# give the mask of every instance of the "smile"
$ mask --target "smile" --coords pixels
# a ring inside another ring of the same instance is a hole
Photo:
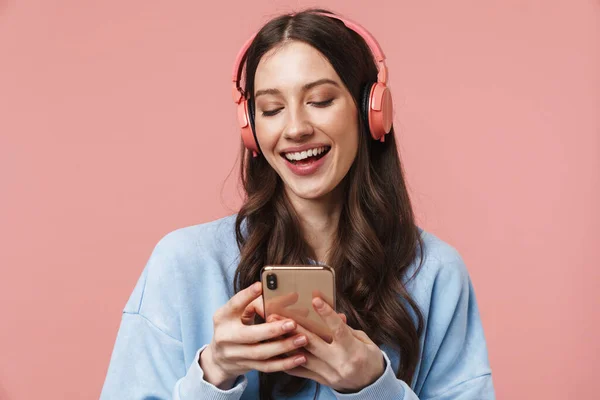
[[[321,146],[323,147],[314,148],[299,152],[294,152],[282,153],[282,156],[292,163],[296,164],[319,160],[321,158],[330,150],[330,146]]]

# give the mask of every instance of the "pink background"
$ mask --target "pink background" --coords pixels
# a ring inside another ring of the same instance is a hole
[[[0,310],[0,399],[96,399],[99,395],[125,303],[156,242],[171,230],[233,213],[239,204],[235,164],[239,142],[229,84],[232,59],[245,39],[271,15],[316,4],[303,1],[197,1],[160,2],[156,1],[0,0]],[[489,0],[352,2],[341,0],[318,3],[359,21],[377,37],[388,56],[402,154],[420,225],[457,247],[467,262],[480,303],[498,399],[556,399],[593,398],[600,389],[596,365],[599,353],[600,214],[600,1]]]

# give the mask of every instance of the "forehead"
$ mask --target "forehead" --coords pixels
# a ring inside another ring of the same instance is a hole
[[[341,84],[339,77],[325,56],[315,48],[305,43],[297,41],[290,41],[267,52],[261,59],[258,64],[255,76],[255,91],[272,88],[282,89],[293,89],[298,88],[307,83],[318,79],[327,78],[331,79]]]

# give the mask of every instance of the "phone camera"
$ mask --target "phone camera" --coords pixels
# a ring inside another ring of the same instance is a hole
[[[267,288],[271,290],[273,290],[277,289],[277,278],[275,274],[268,274],[266,279],[267,283]]]

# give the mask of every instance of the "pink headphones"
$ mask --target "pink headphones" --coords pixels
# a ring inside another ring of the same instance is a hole
[[[386,85],[388,76],[384,53],[375,39],[369,32],[358,24],[347,19],[333,14],[314,12],[317,14],[337,19],[343,22],[346,27],[354,31],[364,38],[375,58],[378,68],[377,82],[368,84],[363,90],[361,102],[361,112],[365,121],[368,121],[368,129],[373,139],[384,142],[384,135],[390,133],[393,117],[393,107],[391,94],[389,89]],[[246,57],[246,53],[256,34],[244,43],[235,60],[233,71],[233,98],[237,106],[237,115],[243,142],[246,148],[252,151],[255,158],[260,151],[253,130],[253,121],[249,111],[248,101],[245,97],[244,92],[240,85],[243,63]]]

